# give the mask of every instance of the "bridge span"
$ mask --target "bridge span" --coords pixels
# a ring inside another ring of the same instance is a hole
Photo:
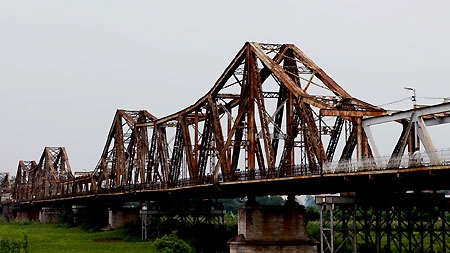
[[[450,150],[436,150],[427,129],[433,126],[450,122],[450,103],[418,107],[404,111],[390,111],[353,97],[293,44],[269,44],[249,42],[244,45],[214,84],[209,92],[192,105],[161,119],[146,111],[116,110],[103,151],[95,168],[88,172],[72,172],[65,147],[46,147],[38,161],[19,161],[12,197],[16,205],[65,203],[142,201],[170,198],[218,198],[269,195],[295,195],[352,192],[374,195],[430,190],[434,191],[450,189]],[[381,157],[370,127],[394,121],[402,127],[390,157]]]

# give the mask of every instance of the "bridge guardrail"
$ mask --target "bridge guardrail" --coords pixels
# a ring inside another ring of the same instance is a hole
[[[437,150],[434,152],[421,152],[413,158],[413,154],[408,154],[398,158],[392,158],[389,156],[370,158],[364,158],[357,161],[355,159],[335,162],[324,164],[323,169],[323,174],[328,174],[350,172],[373,171],[377,170],[396,169],[419,167],[425,167],[445,165],[450,165],[450,148],[448,149]],[[400,166],[391,166],[395,164]]]

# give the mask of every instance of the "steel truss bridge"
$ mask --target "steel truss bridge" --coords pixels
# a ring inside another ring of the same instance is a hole
[[[407,111],[389,111],[353,97],[329,76],[297,47],[291,44],[268,44],[249,42],[244,45],[208,92],[190,107],[159,119],[147,111],[116,110],[102,154],[96,166],[90,172],[72,173],[65,147],[46,147],[39,161],[19,161],[12,198],[19,204],[76,201],[82,202],[91,199],[108,201],[161,199],[176,196],[184,198],[203,198],[249,196],[272,194],[314,194],[348,192],[361,192],[365,194],[376,192],[389,194],[398,192],[449,189],[450,169],[450,150],[436,150],[427,128],[450,122],[450,103],[423,107],[419,106]],[[389,157],[381,157],[370,127],[396,121],[399,132],[397,141]],[[420,161],[412,155],[417,149],[421,155]]]

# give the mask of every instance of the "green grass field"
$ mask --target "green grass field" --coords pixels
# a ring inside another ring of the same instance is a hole
[[[60,225],[52,224],[46,224],[25,222],[19,223],[14,222],[12,223],[0,223],[0,237],[4,239],[13,238],[17,241],[23,241],[26,237],[28,241],[28,252],[32,253],[43,252],[49,253],[54,252],[106,252],[111,253],[118,252],[122,253],[129,252],[157,252],[152,242],[133,242],[123,241],[118,231],[109,231],[89,233],[83,230],[79,227],[71,228],[67,228]]]

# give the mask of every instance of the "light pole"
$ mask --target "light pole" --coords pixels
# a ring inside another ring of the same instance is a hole
[[[411,99],[414,103],[414,107],[416,107],[416,100],[417,102],[416,97],[416,89],[411,87],[404,87],[405,90],[408,90],[413,91],[413,97],[412,95]]]
[[[417,135],[418,131],[418,126],[416,120],[417,122],[416,118],[413,123],[414,131],[414,146],[412,152],[415,152],[418,147],[419,149],[419,139]],[[413,104],[413,108],[414,110],[417,106],[416,101],[416,89],[411,87],[404,87],[404,89],[408,90],[413,91],[413,95],[411,98],[411,100],[415,103]]]
[[[140,212],[140,214],[142,221],[142,241],[144,241],[148,239],[148,232],[149,218],[149,214],[148,210],[147,203],[144,202],[142,205]]]

